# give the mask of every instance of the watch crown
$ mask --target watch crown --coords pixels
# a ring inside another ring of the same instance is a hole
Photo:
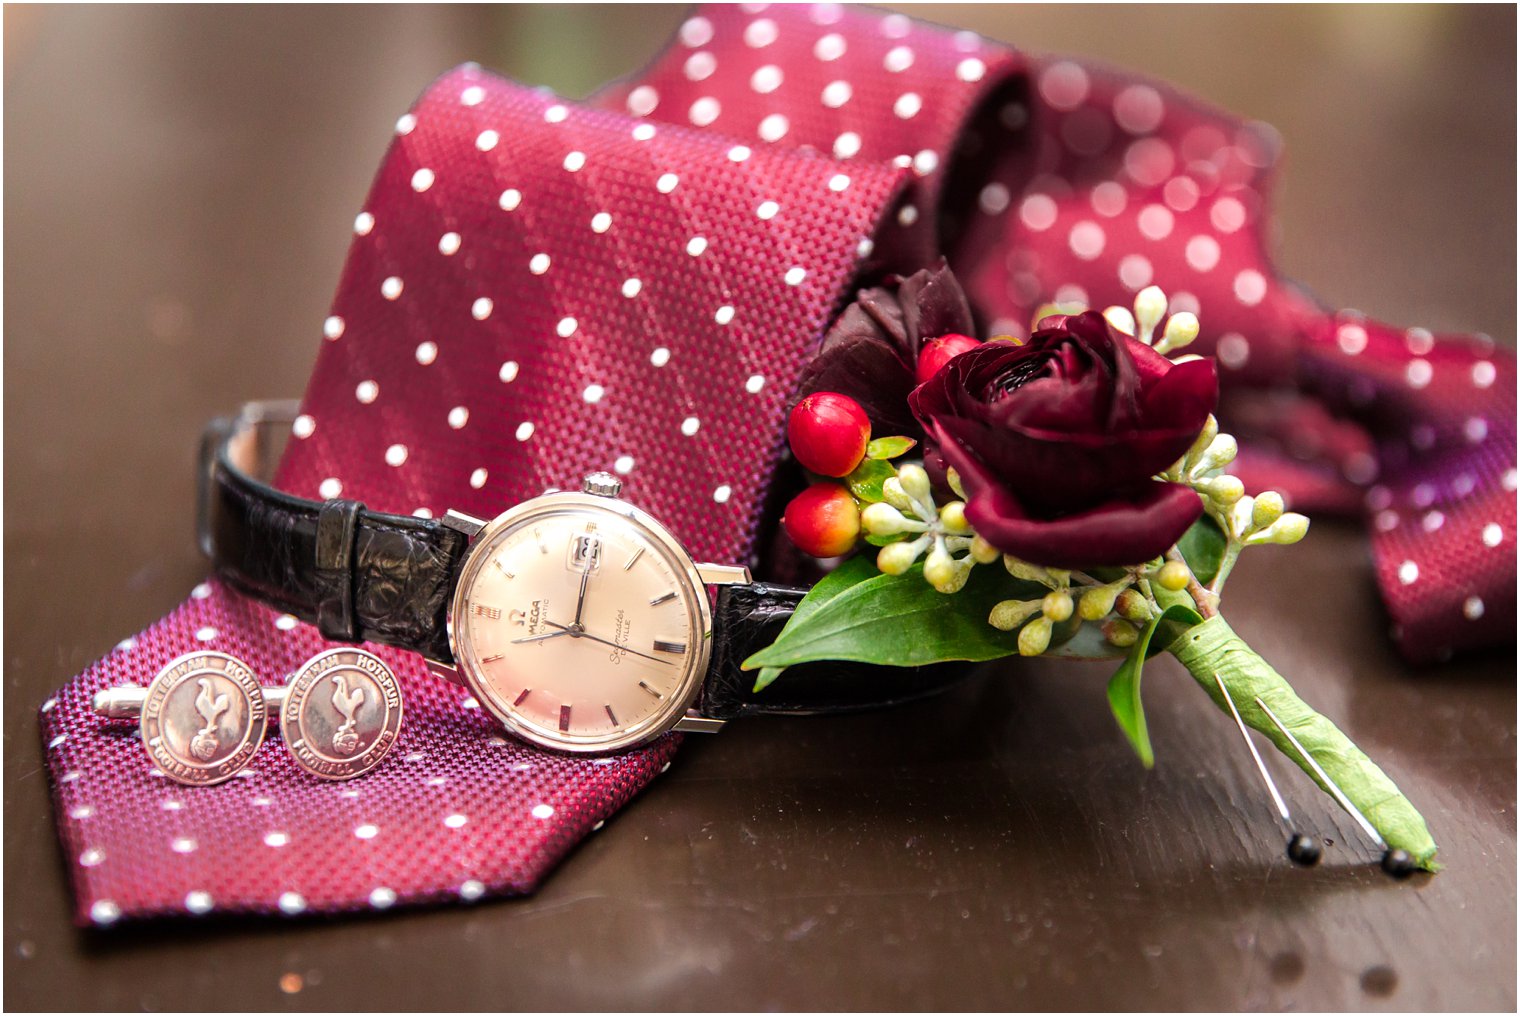
[[[620,495],[622,488],[622,481],[613,475],[605,472],[597,472],[589,475],[584,479],[582,489],[584,493],[595,495],[615,498]]]

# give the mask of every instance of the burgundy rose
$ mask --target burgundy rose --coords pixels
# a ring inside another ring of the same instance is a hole
[[[968,497],[966,515],[978,534],[1004,552],[1030,562],[1065,569],[1137,564],[1157,557],[1177,541],[1202,512],[1200,497],[1188,487],[1151,479],[1186,453],[1217,403],[1217,381],[1212,361],[1196,360],[1176,365],[1145,345],[1113,329],[1100,313],[1089,311],[1078,315],[1045,317],[1027,344],[994,341],[955,357],[929,381],[915,389],[908,400],[931,445],[958,474]]]

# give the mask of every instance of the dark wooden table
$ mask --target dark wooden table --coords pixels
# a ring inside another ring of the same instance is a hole
[[[50,690],[179,601],[204,573],[191,541],[191,450],[203,419],[251,397],[300,393],[357,208],[396,117],[434,73],[466,58],[574,93],[643,63],[682,16],[673,8],[7,8],[5,12],[5,999],[7,1008],[1230,1008],[1512,1009],[1516,1006],[1515,657],[1507,651],[1413,672],[1392,653],[1358,529],[1323,523],[1302,546],[1246,556],[1228,603],[1234,626],[1389,770],[1431,820],[1448,870],[1401,884],[1380,875],[1352,826],[1300,777],[1285,776],[1291,806],[1334,845],[1318,870],[1290,868],[1268,803],[1234,731],[1174,663],[1155,665],[1146,691],[1159,765],[1143,772],[1108,717],[1101,670],[1041,663],[995,666],[939,702],[847,719],[741,722],[717,739],[690,741],[672,771],[587,844],[532,899],[363,920],[193,924],[91,936],[72,928],[34,712]],[[1490,332],[1509,344],[1515,318],[1515,11],[1505,8],[966,8],[931,14],[1028,47],[1083,54],[1155,73],[1283,130],[1291,158],[1281,209],[1283,267],[1334,302],[1407,324]]]

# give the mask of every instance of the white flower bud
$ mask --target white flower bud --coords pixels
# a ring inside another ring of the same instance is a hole
[[[946,478],[947,483],[955,494],[964,501],[967,497],[958,472],[954,467],[947,467]]]
[[[1231,510],[1229,518],[1231,533],[1238,537],[1243,536],[1251,531],[1251,520],[1254,508],[1254,497],[1246,495],[1236,502]]]
[[[1229,507],[1241,499],[1245,490],[1243,482],[1236,476],[1226,474],[1200,481],[1194,484],[1195,488],[1223,507]]]
[[[1113,609],[1120,590],[1118,586],[1110,584],[1089,589],[1083,593],[1077,607],[1078,613],[1084,620],[1095,621],[1104,617]]]
[[[922,532],[927,528],[925,523],[907,518],[899,510],[887,503],[873,503],[865,508],[861,515],[861,525],[871,535],[884,536],[907,532]]]
[[[971,557],[979,564],[990,564],[996,561],[1001,556],[1001,552],[979,535],[973,538],[970,547]]]
[[[1299,542],[1308,532],[1310,521],[1306,516],[1290,512],[1283,515],[1269,527],[1248,537],[1244,542],[1248,545],[1269,544],[1289,545]]]
[[[926,581],[937,589],[949,584],[953,580],[954,560],[941,541],[937,541],[935,546],[931,549],[925,559],[923,574]]]
[[[1038,656],[1048,648],[1052,632],[1052,622],[1044,616],[1039,616],[1030,621],[1020,630],[1018,638],[1018,650],[1021,656]]]
[[[1278,492],[1269,490],[1261,493],[1255,497],[1252,512],[1252,523],[1254,529],[1266,529],[1281,518],[1285,509],[1284,501],[1282,495]]]
[[[940,521],[943,527],[947,532],[957,534],[970,533],[970,527],[965,517],[965,506],[963,502],[955,501],[943,506],[940,510]]]
[[[1135,626],[1126,620],[1113,619],[1100,626],[1107,641],[1119,648],[1127,648],[1134,645],[1138,641],[1139,633]]]
[[[913,511],[912,501],[903,489],[897,477],[893,476],[886,479],[883,483],[883,496],[886,503],[904,512]]]
[[[904,541],[885,545],[879,552],[877,558],[877,567],[883,573],[889,575],[903,575],[914,563],[926,544],[922,541]]]
[[[1011,599],[1000,602],[993,607],[989,615],[989,623],[1000,630],[1011,631],[1042,609],[1042,601],[1038,600],[1024,601]]]
[[[1192,468],[1204,454],[1217,436],[1219,432],[1218,420],[1211,413],[1207,418],[1201,431],[1185,455],[1183,461],[1188,469]]]
[[[1127,335],[1134,336],[1136,327],[1135,318],[1128,309],[1118,305],[1108,307],[1102,314],[1115,329]]]
[[[1147,345],[1151,344],[1155,327],[1166,313],[1168,302],[1164,292],[1158,286],[1149,286],[1142,290],[1135,299],[1135,317],[1138,329],[1134,336]]]
[[[922,502],[931,499],[931,486],[927,472],[919,465],[909,463],[900,467],[898,471],[898,478],[902,490],[913,500]]]
[[[1195,474],[1201,475],[1223,467],[1234,461],[1238,453],[1238,446],[1234,437],[1228,434],[1219,434],[1210,443],[1200,457],[1194,470]]]
[[[1200,328],[1198,318],[1190,312],[1179,312],[1168,319],[1162,338],[1156,345],[1156,350],[1164,355],[1174,350],[1186,347],[1197,338]]]
[[[1067,590],[1059,590],[1048,593],[1042,602],[1042,611],[1045,617],[1054,622],[1064,622],[1070,618],[1074,609],[1073,598]]]
[[[1039,583],[1053,589],[1063,584],[1053,575],[1052,571],[1041,566],[1030,564],[1005,554],[1003,560],[1006,570],[1015,578]]]

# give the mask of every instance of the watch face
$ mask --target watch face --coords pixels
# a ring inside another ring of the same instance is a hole
[[[639,743],[669,728],[686,712],[707,669],[710,616],[706,594],[688,557],[665,531],[637,509],[612,499],[580,494],[554,494],[522,504],[485,527],[472,548],[452,604],[451,631],[458,666],[481,701],[513,731],[540,744],[569,751],[604,751]]]

